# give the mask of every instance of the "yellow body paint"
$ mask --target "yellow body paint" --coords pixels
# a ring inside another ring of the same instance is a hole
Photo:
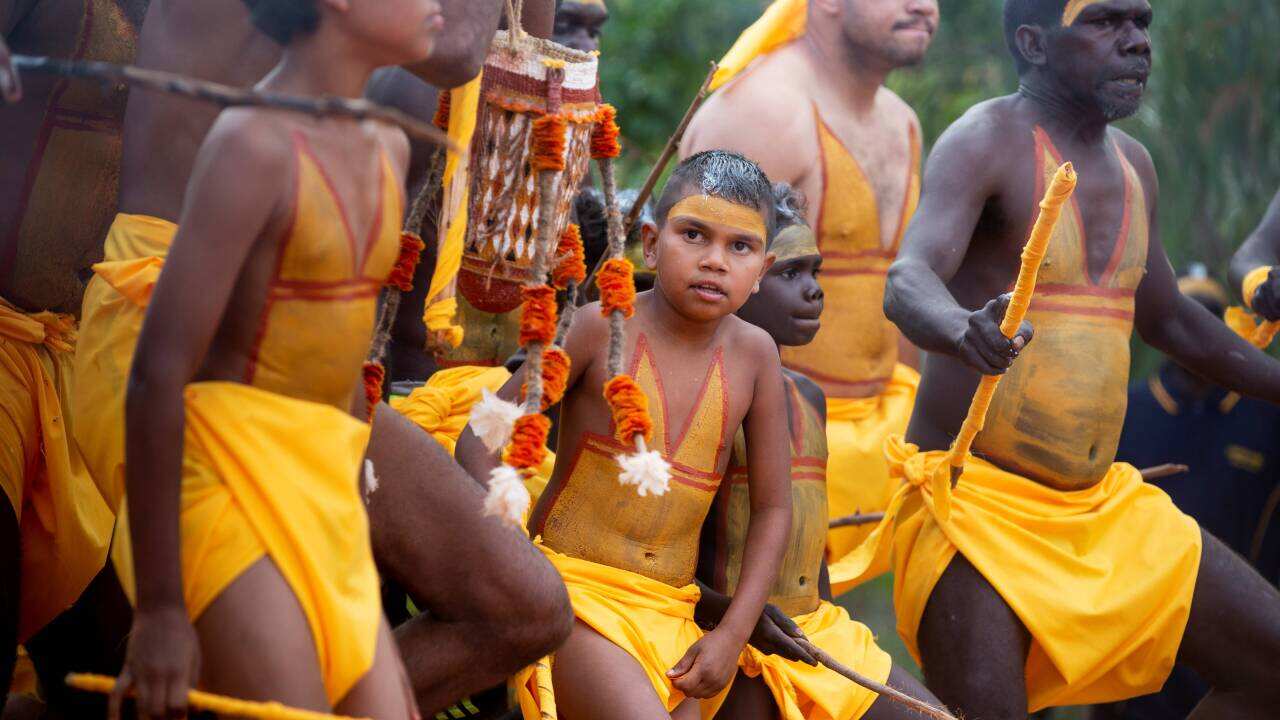
[[[688,195],[675,204],[668,213],[668,218],[679,217],[686,217],[742,231],[754,235],[763,241],[767,236],[765,221],[761,213],[756,209],[717,197],[703,194]]]
[[[1106,1],[1104,0],[1070,0],[1065,4],[1062,20],[1062,26],[1067,27],[1072,26],[1084,9],[1092,5]]]
[[[775,257],[777,262],[787,261],[802,257],[820,255],[815,233],[810,227],[803,225],[793,225],[780,232],[774,240],[770,247],[770,251]]]

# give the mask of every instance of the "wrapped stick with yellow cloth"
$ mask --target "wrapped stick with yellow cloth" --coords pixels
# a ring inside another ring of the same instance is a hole
[[[1242,295],[1245,307],[1235,306],[1229,307],[1226,311],[1224,320],[1231,329],[1259,349],[1264,349],[1270,345],[1274,338],[1280,331],[1280,321],[1268,321],[1260,317],[1254,312],[1252,304],[1255,294],[1260,286],[1267,281],[1273,269],[1270,265],[1255,268],[1246,275],[1242,283]]]
[[[187,696],[189,706],[193,709],[216,713],[220,715],[247,718],[253,720],[366,720],[288,707],[276,702],[262,702],[237,699],[191,689]],[[66,684],[75,689],[107,695],[112,692],[117,682],[116,678],[93,674],[70,673],[66,678]]]
[[[1059,167],[1040,205],[1041,209],[1022,254],[1019,274],[1000,329],[1006,337],[1013,338],[1025,317],[1034,293],[1040,267],[1064,205],[1074,192],[1078,180],[1070,162]],[[983,376],[973,398],[969,411],[949,452],[950,483],[953,488],[964,471],[965,459],[977,435],[981,430],[1001,376]],[[940,520],[945,522],[949,514],[949,491],[938,494]]]

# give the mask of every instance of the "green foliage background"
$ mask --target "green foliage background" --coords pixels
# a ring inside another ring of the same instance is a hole
[[[1153,2],[1155,70],[1143,110],[1122,126],[1148,146],[1160,174],[1161,196],[1158,208],[1162,238],[1176,269],[1201,260],[1224,282],[1226,261],[1259,220],[1280,183],[1280,58],[1275,43],[1280,34],[1280,4],[1272,0],[1161,0]],[[602,65],[604,96],[618,106],[627,144],[622,175],[628,184],[639,185],[705,75],[709,61],[718,59],[767,3],[760,0],[609,0],[611,19],[605,29]],[[918,111],[929,143],[976,101],[1015,90],[1016,80],[1003,43],[1000,0],[941,0],[941,29],[923,66],[894,74],[889,84]],[[1134,354],[1135,374],[1144,375],[1159,361],[1153,352],[1139,344]]]

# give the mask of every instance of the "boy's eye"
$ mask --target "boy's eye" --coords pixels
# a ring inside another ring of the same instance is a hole
[[[739,240],[738,241],[734,241],[731,247],[735,252],[744,253],[749,253],[752,248],[751,244],[745,241]]]
[[[700,231],[693,229],[689,229],[684,232],[684,236],[689,240],[697,240],[701,235]]]
[[[793,268],[786,268],[781,272],[781,276],[785,279],[792,280],[798,277],[798,271]]]

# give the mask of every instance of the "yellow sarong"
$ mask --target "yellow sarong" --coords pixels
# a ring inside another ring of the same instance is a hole
[[[892,435],[905,433],[914,404],[920,374],[899,362],[883,392],[876,396],[855,399],[827,398],[827,431],[828,453],[827,477],[829,517],[833,519],[857,513],[881,512],[886,509],[901,481],[891,478],[883,449],[885,440]],[[855,549],[874,530],[874,525],[833,529],[828,532],[827,555],[829,562],[836,562]],[[868,580],[888,570],[887,565],[869,572],[863,580]],[[853,585],[832,586],[833,592],[838,595],[850,590]]]
[[[181,554],[185,602],[193,621],[235,580],[262,556],[269,556],[292,589],[311,628],[329,703],[338,703],[372,667],[382,608],[364,504],[359,493],[358,481],[370,427],[332,406],[293,399],[239,383],[201,382],[187,385],[181,506]]]
[[[511,373],[503,367],[486,367],[465,365],[438,371],[433,374],[422,387],[416,388],[407,397],[392,397],[389,403],[392,408],[423,429],[453,455],[461,433],[469,421],[472,407],[480,400],[483,389],[495,392],[510,379]],[[524,479],[534,505],[549,481],[555,462],[555,452],[549,452],[536,473]]]
[[[73,604],[104,564],[115,518],[94,483],[73,440],[74,416],[66,413],[73,388],[72,356],[76,339],[75,321],[69,316],[46,312],[26,314],[0,298],[0,484],[19,524],[21,547],[10,550],[21,553],[21,576],[18,641],[22,643]]]
[[[152,292],[177,229],[175,224],[149,216],[118,214],[109,231],[105,246],[105,260],[93,266],[94,276],[87,286],[82,307],[81,330],[75,356],[75,373],[80,380],[71,396],[72,409],[77,421],[76,442],[94,479],[112,509],[118,512],[124,493],[124,413],[125,391],[134,351]]]
[[[919,661],[918,630],[931,591],[958,550],[1001,595],[1033,638],[1025,667],[1029,713],[1053,706],[1111,702],[1159,691],[1172,668],[1185,629],[1200,561],[1201,533],[1195,521],[1178,510],[1164,492],[1142,480],[1140,473],[1128,464],[1116,463],[1097,486],[1077,491],[1059,491],[1014,474],[969,455],[963,476],[951,496],[950,520],[943,526],[936,521],[933,482],[949,477],[945,451],[921,452],[897,436],[885,444],[891,470],[908,481],[892,502],[884,520],[861,549],[830,569],[832,581],[848,580],[891,555],[895,578],[894,597],[899,633],[913,656]]]
[[[678,588],[636,573],[564,555],[535,542],[560,573],[565,583],[576,618],[631,655],[646,673],[656,694],[670,713],[687,697],[674,687],[666,674],[704,633],[694,621],[694,610],[701,593],[694,584]],[[539,697],[546,694],[548,664],[541,671],[535,665],[516,676],[513,682],[525,720],[554,719],[554,708],[539,703]],[[704,702],[714,708],[719,708],[727,689],[715,698]]]
[[[740,660],[743,672],[749,677],[762,677],[772,694],[783,720],[858,720],[868,711],[878,695],[825,668],[766,654],[748,644]],[[846,666],[877,682],[886,683],[892,667],[891,657],[876,645],[874,636],[866,626],[851,619],[846,610],[823,600],[816,611],[793,618],[809,640]],[[715,716],[704,706],[703,718]]]

